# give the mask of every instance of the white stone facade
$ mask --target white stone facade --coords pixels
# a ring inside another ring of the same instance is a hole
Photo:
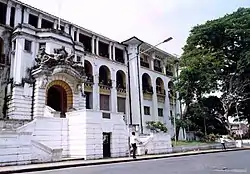
[[[146,129],[146,121],[160,121],[166,124],[173,136],[172,128],[170,117],[180,112],[178,101],[173,101],[169,94],[171,81],[175,73],[175,57],[161,50],[154,48],[144,54],[140,53],[152,46],[134,37],[120,43],[75,25],[65,20],[61,20],[61,25],[59,30],[57,17],[48,14],[17,1],[0,0],[0,4],[6,15],[0,19],[1,54],[8,60],[2,66],[4,70],[2,79],[6,85],[1,88],[1,107],[6,109],[1,117],[16,122],[31,122],[20,127],[12,126],[20,132],[33,134],[29,139],[30,145],[35,149],[28,153],[32,154],[27,161],[43,161],[56,160],[60,157],[77,157],[89,159],[100,158],[107,156],[115,157],[128,155],[128,125],[140,133],[149,133]],[[55,69],[46,71],[42,65],[38,69],[33,68],[39,64],[37,56],[41,54],[43,48],[49,57],[60,55],[54,51],[63,47],[69,56],[74,54],[74,62],[83,65],[87,77],[73,74],[78,71],[68,65],[53,65]],[[7,39],[3,31],[9,31],[10,35]],[[103,144],[106,139],[108,143],[107,147]],[[7,50],[6,44],[11,45]],[[108,146],[109,150],[103,152]],[[45,158],[46,154],[50,158]]]

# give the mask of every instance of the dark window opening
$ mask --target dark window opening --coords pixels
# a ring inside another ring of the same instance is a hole
[[[44,48],[45,50],[46,48],[46,43],[39,43],[39,50]]]
[[[30,14],[29,15],[29,19],[28,24],[34,27],[37,27],[38,25],[38,16],[37,16]]]
[[[99,41],[99,55],[103,57],[109,58],[109,45],[105,43]]]
[[[85,92],[86,100],[86,109],[92,109],[93,108],[92,103],[92,93],[88,92]]]
[[[92,46],[92,38],[84,35],[80,33],[79,36],[79,42],[81,42],[84,46],[84,50],[88,52],[91,52]]]
[[[158,108],[158,115],[159,117],[163,117],[163,108]]]
[[[15,15],[15,8],[13,7],[11,7],[11,11],[10,22],[10,26],[13,27],[14,27]]]
[[[144,67],[149,68],[149,57],[146,55],[142,54],[141,56],[140,54],[140,65]]]
[[[115,60],[121,63],[125,63],[124,57],[123,50],[116,48],[115,49]]]
[[[142,79],[142,85],[143,93],[151,93],[152,95],[153,91],[153,87],[151,85],[151,80],[149,75],[147,74],[143,74]]]
[[[6,19],[7,5],[3,3],[0,2],[0,24],[6,24]]]
[[[144,115],[150,115],[150,107],[146,106],[144,106]]]
[[[155,59],[154,62],[154,70],[160,72],[162,72],[161,64],[160,60]]]
[[[77,62],[81,62],[81,56],[77,56]]]
[[[77,32],[76,31],[72,31],[74,32],[74,36],[73,40],[76,41],[77,36]]]
[[[125,115],[126,111],[126,98],[117,97],[117,104],[118,112],[124,113]]]
[[[61,31],[64,31],[65,29],[65,27],[61,25],[60,28]]]
[[[25,40],[24,50],[28,52],[31,52],[32,42],[28,40]]]
[[[42,19],[42,21],[41,28],[50,29],[52,29],[54,25],[54,23],[44,19]]]

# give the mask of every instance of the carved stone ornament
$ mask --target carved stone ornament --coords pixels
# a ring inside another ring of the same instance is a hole
[[[52,74],[52,75],[59,72],[64,73],[70,74],[74,77],[75,77],[82,80],[79,81],[83,81],[85,76],[85,71],[82,62],[75,62],[74,60],[75,54],[71,52],[70,56],[65,49],[64,45],[63,47],[58,49],[54,49],[54,54],[49,54],[45,52],[45,48],[41,48],[35,60],[36,61],[36,65],[32,68],[33,70],[33,74],[37,71],[41,70],[47,73],[47,75]]]
[[[39,88],[40,87],[41,89],[45,89],[45,88],[48,83],[48,76],[45,76],[40,82]]]

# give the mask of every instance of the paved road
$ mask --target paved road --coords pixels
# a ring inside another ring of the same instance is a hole
[[[103,165],[91,166],[71,168],[58,170],[38,172],[26,173],[29,174],[84,174],[82,173],[91,174],[242,174],[250,174],[250,151],[238,151],[234,152],[231,152],[193,156],[180,157],[163,159],[143,161],[135,161],[127,163],[123,163]]]

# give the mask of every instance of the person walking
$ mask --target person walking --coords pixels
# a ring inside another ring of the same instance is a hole
[[[135,132],[132,132],[132,136],[130,138],[130,144],[132,147],[133,154],[133,158],[136,159],[136,155],[137,147],[136,143],[139,142],[140,142],[135,135]]]
[[[225,141],[222,135],[220,138],[220,141],[223,149],[226,150]]]

